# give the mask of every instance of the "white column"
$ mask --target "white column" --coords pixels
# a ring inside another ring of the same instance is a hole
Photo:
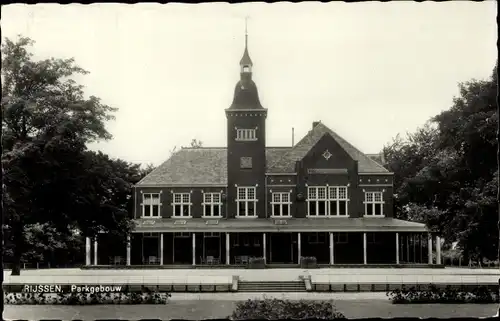
[[[266,239],[266,233],[263,233],[263,243],[262,241],[263,247],[263,256],[264,262],[265,264],[267,263],[266,252],[267,254]]]
[[[98,245],[97,236],[96,239],[94,241],[94,265],[98,265]]]
[[[399,258],[399,234],[400,233],[396,232],[396,264],[399,264],[400,263]]]
[[[127,235],[126,253],[126,265],[130,266],[131,264],[131,239],[130,235]]]
[[[160,233],[160,265],[163,265],[164,263],[164,233]]]
[[[367,264],[367,234],[365,231],[363,234],[363,252],[364,264]]]
[[[301,233],[299,233],[301,232],[297,233],[298,237],[298,262],[300,265],[301,259]]]
[[[433,251],[432,246],[433,248],[432,241],[432,237],[431,233],[428,233],[428,264],[433,264],[433,256],[432,258]]]
[[[193,266],[196,265],[196,235],[193,231],[192,236],[192,264]]]
[[[441,263],[441,241],[439,236],[436,236],[436,264],[440,265]]]
[[[86,237],[86,266],[91,265],[91,242],[90,237]]]
[[[329,235],[329,241],[330,259],[330,265],[333,265],[334,263],[334,236],[332,232],[330,232]]]
[[[225,246],[226,250],[226,265],[230,265],[230,233],[227,232],[226,235],[226,242]]]

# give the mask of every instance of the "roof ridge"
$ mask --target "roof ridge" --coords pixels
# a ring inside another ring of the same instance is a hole
[[[336,140],[343,150],[352,158],[359,162],[360,158],[367,159],[378,168],[388,172],[386,168],[368,156],[337,133],[321,122],[318,122],[301,140],[280,158],[272,164],[273,167],[285,162],[296,161],[296,159],[289,159],[295,152],[300,151],[300,156],[296,155],[295,158],[300,157],[304,157],[318,142],[326,134],[330,135],[335,140]],[[324,132],[323,134],[318,136],[314,141],[309,141],[316,133],[320,133]],[[304,148],[304,151],[300,150]]]
[[[306,138],[312,134],[315,128],[319,126],[315,126],[313,129],[308,131],[306,135],[304,135],[294,146],[293,145],[289,151],[288,151],[278,159],[271,165],[271,167],[277,164],[278,164],[284,159],[297,148],[306,140]]]
[[[380,167],[386,170],[387,170],[386,168],[374,160],[366,154],[352,144],[341,136],[336,132],[331,129],[325,125],[321,123],[319,123],[334,134],[346,144],[350,146],[352,149],[366,157],[369,160]]]
[[[227,147],[209,147],[211,146],[207,147],[203,146],[201,147],[182,147],[181,150],[184,149],[184,150],[188,149],[192,150],[207,149],[227,149]]]

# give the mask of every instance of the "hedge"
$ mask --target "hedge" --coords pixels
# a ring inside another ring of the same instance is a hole
[[[121,293],[90,293],[72,292],[70,293],[44,294],[42,293],[4,293],[4,304],[17,305],[87,305],[110,304],[166,304],[171,295],[170,293],[160,292],[149,292],[139,293],[135,292]]]
[[[444,289],[441,289],[430,283],[428,290],[419,290],[414,287],[407,289],[404,287],[401,289],[396,289],[387,293],[390,301],[395,304],[422,303],[499,303],[499,298],[498,293],[489,289],[488,287],[480,286],[470,291],[466,291],[448,286]]]
[[[271,320],[286,319],[302,320],[305,319],[333,319],[346,318],[343,314],[337,311],[333,301],[315,301],[303,300],[297,301],[263,298],[265,299],[257,299],[238,302],[235,309],[229,319],[236,320],[263,319]]]

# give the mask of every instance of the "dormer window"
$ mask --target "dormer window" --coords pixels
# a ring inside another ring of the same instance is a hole
[[[239,141],[255,141],[257,140],[256,133],[256,129],[237,129],[236,132],[236,140]]]

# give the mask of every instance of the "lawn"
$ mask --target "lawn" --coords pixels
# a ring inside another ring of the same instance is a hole
[[[187,301],[172,301],[165,305],[137,305],[133,306],[123,305],[85,306],[5,306],[3,319],[62,319],[66,320],[79,319],[125,319],[160,318],[165,320],[172,319],[185,319],[189,320],[217,318],[223,318],[231,314],[237,301],[191,300]],[[497,304],[426,304],[394,305],[385,300],[340,300],[335,303],[339,311],[349,318],[357,318],[380,317],[386,318],[395,317],[435,317],[439,318],[462,317],[490,317],[496,314]]]

